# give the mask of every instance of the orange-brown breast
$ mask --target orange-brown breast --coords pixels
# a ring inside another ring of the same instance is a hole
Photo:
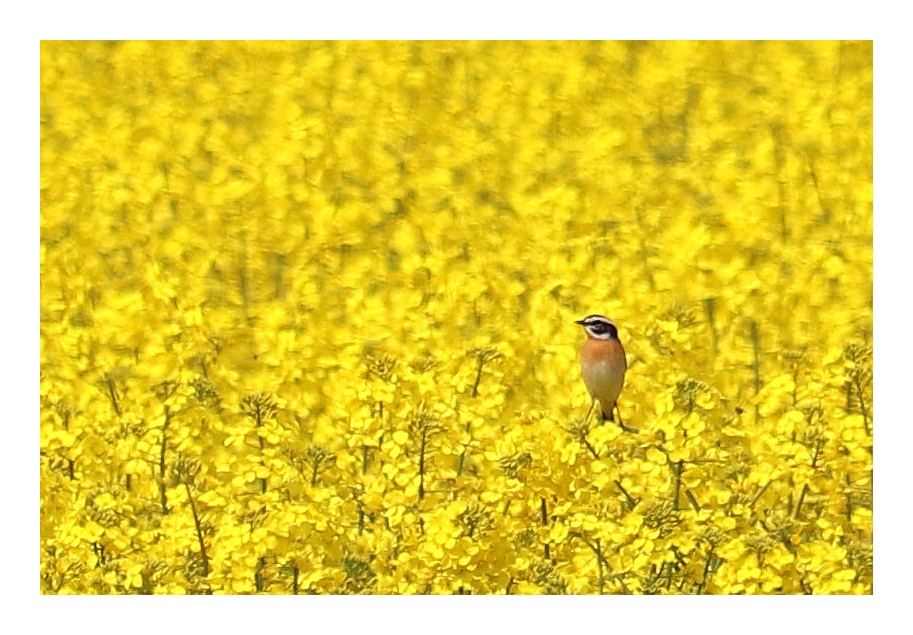
[[[603,411],[606,415],[610,415],[623,386],[626,367],[626,358],[624,348],[617,339],[604,340],[588,338],[584,344],[581,356],[581,367],[584,382],[590,394],[599,401]]]

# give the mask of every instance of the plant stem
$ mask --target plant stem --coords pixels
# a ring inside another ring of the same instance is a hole
[[[427,438],[426,431],[422,429],[420,442],[419,465],[419,474],[420,480],[418,494],[419,496],[419,500],[423,500],[425,491],[424,488],[425,460]]]
[[[796,505],[795,511],[793,515],[794,518],[798,518],[800,514],[802,506],[803,505],[805,496],[809,488],[807,483],[804,484],[800,493],[799,499]]]
[[[706,559],[701,582],[697,585],[697,595],[701,595],[706,585],[710,572],[711,564],[715,556],[713,547],[711,547],[708,554]]]
[[[751,337],[753,348],[753,362],[752,367],[754,378],[755,390],[755,394],[759,393],[761,389],[760,363],[760,357],[761,353],[760,346],[760,336],[757,322],[752,319],[749,322]]]
[[[853,378],[853,384],[856,389],[857,396],[859,403],[861,413],[863,417],[864,428],[867,436],[871,436],[871,430],[868,410],[865,403],[864,396],[864,391],[858,376]]]
[[[457,466],[457,477],[462,476],[465,463],[466,455],[465,446],[458,459]],[[471,421],[466,423],[465,430],[471,437],[472,425]]]
[[[604,583],[603,558],[599,539],[595,539],[595,549],[594,549],[597,560],[598,568],[598,575],[599,591],[600,595],[604,594]]]
[[[541,523],[544,527],[548,525],[548,520],[547,503],[545,498],[541,496],[540,501]],[[550,559],[550,547],[548,542],[544,542],[544,555],[545,559]]]
[[[478,387],[480,382],[482,371],[484,365],[484,361],[480,360],[478,362],[477,371],[474,383],[472,388],[471,395],[474,398],[478,396]]]
[[[162,435],[159,459],[159,479],[160,499],[163,515],[168,514],[167,498],[166,493],[167,488],[166,481],[166,460],[167,438],[167,431],[171,418],[170,409],[168,405],[164,405],[164,420],[162,430]]]
[[[715,358],[717,354],[718,336],[716,329],[715,316],[715,297],[704,298],[703,305],[709,327],[711,336],[711,352]]]
[[[683,460],[678,461],[670,464],[673,473],[674,479],[673,509],[677,511],[681,508],[679,507],[681,483],[681,477],[683,465]]]
[[[264,588],[263,577],[263,571],[265,567],[265,558],[261,556],[262,557],[258,558],[257,565],[254,576],[255,582],[255,588],[256,592],[262,592]]]
[[[754,506],[769,487],[772,481],[768,481],[760,490],[758,493],[750,503],[748,507],[753,510]]]
[[[200,551],[203,568],[203,576],[208,578],[210,571],[208,558],[200,519],[189,483],[184,483],[190,504]]]
[[[749,320],[751,336],[753,347],[753,361],[752,368],[754,376],[755,392],[755,396],[761,391],[761,376],[760,367],[761,363],[760,358],[761,354],[759,329],[756,320]],[[759,405],[755,403],[755,415],[756,421],[759,417]]]
[[[596,460],[600,458],[598,453],[592,445],[588,440],[585,435],[581,435],[580,439],[583,444]]]
[[[620,480],[615,479],[614,483],[619,490],[623,495],[625,497],[627,506],[628,506],[629,510],[633,510],[636,506],[638,501],[631,496],[625,489],[622,485]]]
[[[111,377],[106,375],[105,378],[105,382],[111,402],[117,416],[121,416],[121,412],[117,395],[116,387],[116,383]]]
[[[689,502],[692,506],[695,512],[700,512],[701,509],[699,504],[695,497],[690,490],[686,487],[684,491],[687,499],[688,497]]]
[[[258,406],[255,412],[256,431],[259,449],[259,462],[261,466],[265,468],[265,464],[263,459],[263,455],[265,447],[263,437],[260,432],[260,430],[262,423],[262,414],[261,410]],[[260,486],[260,493],[266,493],[267,489],[267,478],[259,478]]]

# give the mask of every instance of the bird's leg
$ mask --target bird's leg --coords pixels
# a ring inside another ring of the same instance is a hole
[[[630,426],[625,425],[621,417],[620,411],[617,399],[613,407],[615,412],[617,415],[617,420],[621,428],[626,432],[634,433],[638,433],[640,431],[638,429]]]
[[[591,396],[591,405],[589,409],[585,418],[584,422],[588,422],[592,413],[593,410],[596,403],[596,401],[595,397]]]

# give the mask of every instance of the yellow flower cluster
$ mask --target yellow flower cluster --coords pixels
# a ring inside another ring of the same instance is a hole
[[[41,589],[43,593],[570,593],[872,593],[872,49],[871,42],[182,42],[44,42],[41,51]],[[633,433],[591,419],[576,357],[584,333],[572,322],[594,312],[616,320],[630,363],[619,410]]]

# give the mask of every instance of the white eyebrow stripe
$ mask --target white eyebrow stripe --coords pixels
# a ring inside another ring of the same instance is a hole
[[[618,338],[617,327],[614,321],[604,316],[597,314],[593,314],[586,317],[579,322],[584,328],[590,338],[601,340],[611,340]]]

